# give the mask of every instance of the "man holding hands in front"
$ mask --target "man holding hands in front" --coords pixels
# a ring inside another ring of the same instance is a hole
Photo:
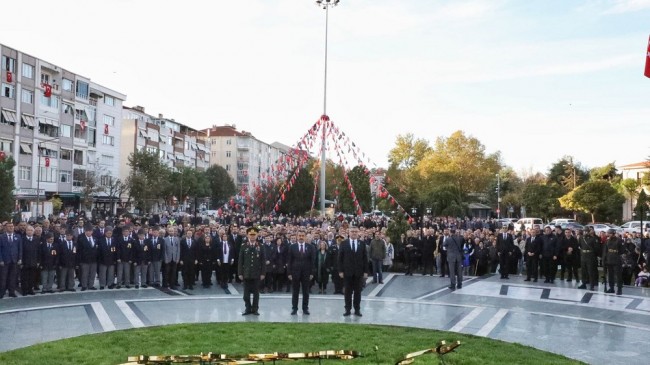
[[[360,310],[361,294],[364,282],[368,276],[368,252],[363,242],[359,238],[359,230],[356,226],[349,229],[349,238],[342,243],[339,252],[338,263],[339,275],[344,282],[345,311],[344,316],[349,316],[353,306],[355,311],[354,314],[359,317],[363,315]]]

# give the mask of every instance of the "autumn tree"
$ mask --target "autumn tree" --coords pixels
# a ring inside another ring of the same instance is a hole
[[[602,180],[594,180],[585,183],[570,192],[559,199],[560,203],[567,209],[585,212],[591,215],[592,222],[596,222],[595,217],[597,216],[603,220],[608,221],[612,221],[620,219],[621,215],[621,206],[626,198],[618,192],[608,181]]]
[[[15,188],[13,168],[15,167],[15,160],[10,156],[6,157],[3,152],[0,156],[0,186],[2,187],[0,190],[0,221],[6,221],[11,219],[12,211],[15,203],[14,192]]]

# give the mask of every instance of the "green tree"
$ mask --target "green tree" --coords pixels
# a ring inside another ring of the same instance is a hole
[[[169,191],[168,187],[172,179],[173,174],[171,170],[161,162],[157,154],[143,150],[132,153],[128,158],[128,164],[131,168],[131,172],[126,182],[130,195],[136,206],[145,212],[150,212],[153,206],[160,203],[161,199],[165,198],[165,193]]]
[[[612,182],[616,179],[619,175],[614,162],[611,162],[604,166],[592,168],[590,171],[590,180],[596,180],[600,179],[605,180]]]
[[[395,146],[390,151],[388,156],[389,164],[398,168],[407,169],[414,167],[431,151],[431,148],[426,140],[422,139],[415,139],[414,135],[410,133],[403,135],[398,135],[396,139]]]
[[[11,219],[13,209],[15,205],[14,191],[15,189],[13,168],[15,167],[15,161],[11,156],[7,157],[3,156],[0,160],[0,187],[2,187],[0,190],[0,221],[6,221]]]
[[[587,182],[560,198],[559,200],[561,204],[569,209],[581,211],[590,214],[592,222],[596,222],[595,217],[597,216],[603,220],[608,221],[612,221],[620,219],[621,213],[621,206],[625,200],[624,196],[619,193],[609,182],[602,180],[596,180]]]
[[[574,161],[572,156],[564,156],[551,166],[547,175],[547,180],[550,184],[554,184],[563,188],[565,193],[573,189],[589,179],[589,172],[580,165],[582,164],[574,162]]]
[[[556,185],[551,185],[534,183],[525,185],[522,194],[522,203],[526,208],[527,216],[532,217],[539,217],[547,220],[561,212],[561,207],[558,199],[562,196],[562,188]]]
[[[205,176],[207,181],[210,199],[213,207],[217,207],[226,203],[229,199],[231,197],[237,193],[237,189],[235,183],[223,166],[215,165],[211,165],[205,172]]]
[[[282,202],[280,208],[281,213],[297,215],[302,215],[308,212],[311,208],[314,186],[314,179],[310,172],[315,161],[311,160],[299,170],[290,190],[283,193],[285,198]],[[282,199],[282,194],[279,198]],[[296,168],[292,171],[295,172]]]
[[[400,236],[405,233],[411,228],[406,220],[403,212],[398,212],[392,215],[391,220],[388,224],[387,229],[387,234],[395,248],[395,252],[402,252],[406,247],[401,247]]]
[[[179,171],[171,173],[170,180],[171,184],[167,184],[167,188],[164,192],[164,196],[169,199],[173,196],[178,196],[180,204],[182,204],[184,208],[187,208],[187,202],[194,201],[194,209],[197,209],[197,199],[209,196],[209,185],[208,180],[204,172],[199,171],[195,168],[187,167],[181,167]]]

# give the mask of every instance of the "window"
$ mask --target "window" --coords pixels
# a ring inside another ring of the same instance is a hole
[[[51,97],[46,97],[42,91],[41,93],[41,105],[52,108],[54,108],[58,109],[59,105],[59,97],[54,95],[49,96]]]
[[[107,105],[111,106],[115,106],[115,98],[111,96],[107,95],[105,95],[104,99],[104,103]]]
[[[226,142],[227,145],[231,145],[232,143],[231,139],[228,139]]]
[[[24,103],[29,104],[33,104],[33,91],[28,90],[26,89],[22,89],[21,96],[21,101]]]
[[[85,140],[87,135],[86,130],[87,132],[87,128],[86,128],[82,130],[81,126],[79,124],[75,124],[74,129],[74,138],[82,139]]]
[[[62,87],[64,91],[72,91],[73,89],[73,83],[71,80],[63,78],[62,83]]]
[[[60,127],[60,136],[63,137],[68,137],[68,138],[72,136],[72,126],[62,124]]]
[[[84,164],[83,155],[83,151],[79,150],[74,150],[73,159],[73,163],[77,165],[82,165]],[[76,169],[75,172],[77,171]]]
[[[10,84],[8,84],[2,83],[2,87],[1,91],[2,93],[1,95],[8,98],[14,98],[14,86]]]
[[[103,186],[110,186],[112,182],[112,177],[109,175],[104,175],[100,177],[100,185]]]
[[[190,149],[190,145],[189,141],[185,141],[184,146],[184,150],[188,150]]]
[[[40,134],[46,135],[50,137],[58,137],[59,135],[59,128],[55,126],[49,124],[45,124],[43,118],[39,118],[39,120],[38,129]]]
[[[13,73],[15,73],[15,66],[16,60],[12,58],[6,56],[2,56],[2,70],[9,71]]]
[[[230,171],[230,164],[226,164],[226,171]]]
[[[72,156],[72,151],[67,149],[61,149],[60,152],[60,159],[63,160],[71,160]]]
[[[229,157],[227,158],[231,157],[231,151],[226,151],[226,157]]]
[[[58,151],[49,149],[44,147],[40,147],[42,148],[39,148],[40,152],[40,155],[45,157],[49,157],[53,159],[58,159]]]
[[[102,164],[105,165],[109,166],[113,166],[114,158],[113,156],[107,155],[103,155],[101,156],[102,160]]]
[[[50,75],[43,73],[41,73],[41,85],[45,84],[49,84],[50,76]]]
[[[13,152],[13,142],[8,140],[0,139],[0,151],[5,152],[5,154],[12,154]]]
[[[115,119],[113,116],[105,115],[104,114],[103,119],[104,124],[111,126],[114,126],[115,120]]]
[[[64,114],[74,114],[74,107],[70,104],[63,102],[63,108]]]
[[[158,150],[154,147],[146,147],[146,151],[151,154],[157,155],[158,154]]]
[[[62,183],[70,183],[72,180],[72,175],[70,171],[63,170],[61,171],[60,172],[60,180],[58,180]]]
[[[19,180],[24,180],[31,181],[31,167],[27,166],[20,166],[19,169]]]
[[[103,135],[102,138],[102,140],[103,144],[108,145],[114,146],[114,136]]]
[[[85,82],[81,81],[77,81],[76,84],[76,93],[77,97],[84,99],[88,99],[89,93],[89,84]]]
[[[97,129],[89,128],[88,131],[87,137],[87,141],[88,145],[93,147],[96,146],[97,141],[96,130]]]
[[[22,69],[22,76],[28,78],[33,79],[34,77],[34,66],[24,63],[23,62]]]
[[[57,182],[58,180],[58,172],[57,168],[53,167],[47,167],[41,166],[39,179],[43,182]]]

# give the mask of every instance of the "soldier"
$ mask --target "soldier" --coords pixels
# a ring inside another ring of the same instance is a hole
[[[246,230],[247,236],[246,242],[242,244],[238,259],[238,278],[244,283],[244,291],[243,298],[246,307],[242,315],[248,315],[250,314],[259,315],[258,309],[259,307],[259,286],[260,280],[264,280],[266,271],[266,261],[264,256],[264,252],[257,243],[258,228],[251,227]],[[253,301],[251,304],[251,294],[253,297]]]
[[[591,284],[589,290],[593,291],[598,284],[597,253],[599,248],[599,244],[593,232],[593,227],[591,227],[587,230],[586,228],[578,238],[578,243],[580,251],[582,278],[583,284],[577,288],[582,289],[587,289],[587,283]]]
[[[614,229],[609,229],[607,233],[608,237],[603,248],[603,265],[607,268],[609,288],[604,292],[609,293],[614,293],[614,280],[616,280],[617,290],[615,295],[622,295],[622,265],[621,256],[625,250],[622,240],[617,236]]]

